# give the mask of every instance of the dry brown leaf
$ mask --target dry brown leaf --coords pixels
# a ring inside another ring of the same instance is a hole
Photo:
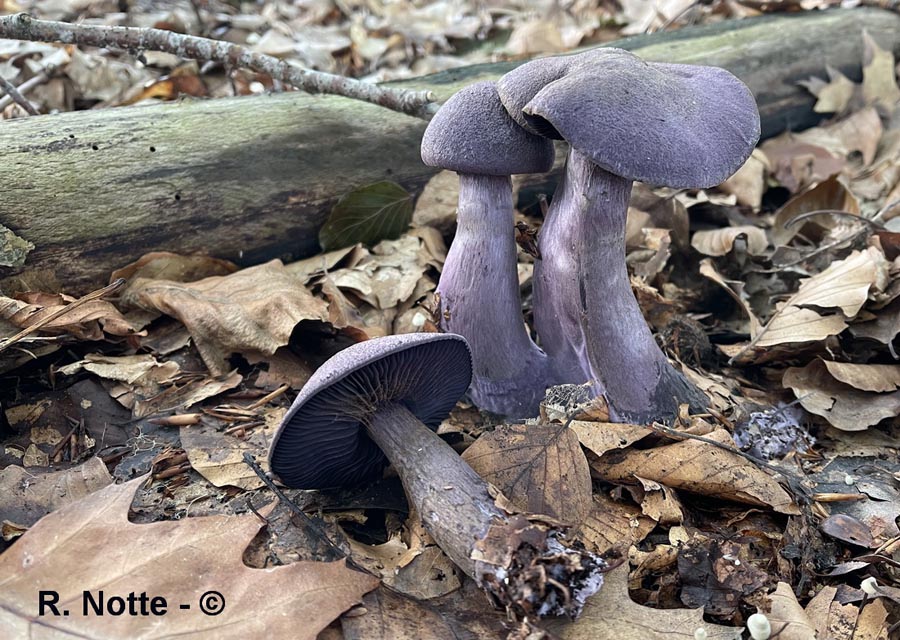
[[[800,215],[815,211],[830,210],[843,211],[856,215],[860,214],[859,201],[835,175],[790,199],[776,214],[771,231],[774,245],[786,245],[796,234],[809,227],[831,228],[835,225],[833,217],[824,215],[813,217],[799,224],[788,224]]]
[[[856,85],[842,73],[826,63],[825,68],[830,80],[827,82],[815,77],[800,83],[818,98],[814,108],[815,113],[833,113],[842,114],[849,110],[852,101],[858,90]]]
[[[369,254],[368,250],[361,244],[351,246],[321,254],[285,265],[285,270],[301,280],[306,285],[314,278],[328,273],[337,267],[353,267]]]
[[[837,158],[847,159],[854,153],[861,153],[863,165],[868,166],[873,160],[883,132],[883,127],[877,111],[873,108],[865,108],[846,117],[824,126],[810,128],[794,135],[795,139],[799,142],[817,146],[825,149]]]
[[[779,582],[774,592],[768,595],[771,601],[771,611],[766,614],[770,622],[773,634],[777,634],[777,638],[784,640],[816,640],[815,628],[798,602],[790,585],[783,582]]]
[[[889,612],[881,599],[877,599],[868,603],[859,613],[857,620],[856,633],[853,634],[852,640],[888,640],[887,629],[891,623],[888,619]]]
[[[705,629],[707,638],[711,640],[741,639],[742,628],[727,627],[708,623],[703,620],[703,609],[655,609],[637,604],[628,596],[628,562],[605,574],[605,583],[599,593],[588,600],[580,618],[574,622],[559,619],[547,621],[547,627],[563,640],[596,640],[602,638],[614,638],[618,640],[694,640],[697,628]]]
[[[752,343],[758,347],[767,347],[787,343],[817,342],[833,335],[837,335],[847,328],[847,324],[840,315],[822,315],[811,309],[802,309],[792,305],[780,305],[776,310],[776,314],[764,328],[756,335],[761,337]]]
[[[444,170],[438,173],[427,182],[416,202],[412,220],[413,225],[418,227],[427,226],[435,228],[445,235],[449,235],[452,231],[456,224],[456,213],[459,191],[459,180],[456,172]]]
[[[757,335],[762,325],[751,308],[748,301],[741,294],[745,283],[738,281],[727,281],[715,268],[712,262],[709,258],[705,258],[700,261],[699,268],[699,273],[722,287],[743,310],[749,321],[749,332],[752,336]]]
[[[375,545],[367,545],[348,537],[354,561],[375,575],[379,576],[384,584],[394,590],[418,600],[425,600],[442,596],[459,589],[461,585],[455,564],[432,542],[426,546],[411,550],[398,534],[392,536],[386,543]]]
[[[660,524],[667,526],[680,525],[685,520],[681,502],[674,490],[666,486],[638,475],[634,475],[641,485],[639,498],[642,513]]]
[[[60,368],[56,371],[63,375],[72,375],[82,370],[87,371],[107,380],[115,380],[139,387],[155,389],[160,385],[171,381],[181,373],[181,366],[175,361],[158,362],[152,355],[142,354],[127,356],[108,356],[101,354],[88,354],[84,359]]]
[[[757,211],[761,204],[763,195],[766,189],[765,179],[769,169],[769,161],[763,152],[756,148],[738,171],[717,187],[726,193],[732,194],[736,197],[738,204],[750,207]]]
[[[593,506],[591,512],[575,532],[575,537],[584,542],[588,549],[601,554],[615,547],[624,548],[639,544],[655,527],[657,522],[642,513],[640,508],[632,504],[613,500],[603,493],[598,493],[593,496]]]
[[[112,304],[104,300],[93,300],[75,307],[70,311],[43,326],[41,332],[54,334],[69,333],[82,340],[102,340],[104,333],[120,336],[139,335],[140,333]],[[0,296],[0,318],[21,329],[26,328],[63,309],[75,299],[61,294],[52,294],[37,292],[28,292],[20,295],[18,299]]]
[[[860,431],[878,423],[883,419],[900,415],[900,391],[877,393],[857,389],[836,379],[830,372],[826,362],[817,359],[802,368],[793,367],[786,370],[782,380],[783,385],[792,389],[801,404],[807,411],[825,418],[833,426],[846,431]],[[839,373],[846,378],[857,380],[866,385],[886,387],[890,383],[877,369],[870,373],[861,373],[867,365],[857,365],[850,369],[838,367]]]
[[[33,525],[43,516],[61,507],[77,500],[112,483],[113,479],[101,459],[93,457],[81,465],[62,471],[27,471],[18,465],[9,465],[0,472],[0,520],[7,520],[26,527]]]
[[[789,494],[767,473],[736,453],[693,439],[690,439],[645,450],[612,451],[599,460],[591,461],[591,467],[598,476],[609,482],[635,484],[637,475],[670,487],[704,495],[760,506],[769,506],[780,513],[795,514],[800,513]],[[723,429],[717,429],[703,437],[726,445],[730,448],[734,447],[731,436]]]
[[[863,80],[862,85],[863,95],[867,103],[873,104],[888,114],[892,112],[900,101],[900,90],[895,79],[894,58],[893,53],[889,50],[882,49],[866,31],[863,32],[864,48]]]
[[[363,608],[349,612],[340,619],[344,640],[431,640],[466,639],[470,640],[507,637],[508,629],[504,624],[504,617],[496,612],[472,581],[467,581],[460,590],[440,599],[418,602],[382,587],[363,597]]]
[[[731,252],[736,241],[740,238],[746,245],[746,252],[751,255],[764,255],[768,246],[768,241],[765,231],[757,227],[745,226],[728,227],[710,230],[698,231],[694,234],[691,240],[691,246],[701,254],[709,256],[724,256]]]
[[[119,294],[121,302],[128,306],[135,306],[133,283],[140,278],[168,280],[180,282],[189,282],[212,276],[229,274],[237,270],[238,266],[228,261],[205,256],[186,256],[169,252],[151,252],[144,255],[134,262],[114,271],[109,278],[111,282],[119,278],[127,279],[126,287]]]
[[[843,319],[855,317],[869,297],[871,291],[883,291],[888,282],[890,265],[882,252],[872,246],[864,251],[855,251],[845,259],[834,262],[824,271],[802,281],[798,291],[785,302],[778,306],[772,318],[754,337],[754,345],[759,346],[771,346],[783,343],[816,341],[841,332],[847,326]],[[840,309],[843,315],[821,315],[812,309]]]
[[[798,140],[793,132],[787,132],[776,137],[768,139],[759,147],[769,160],[772,174],[778,182],[792,193],[796,193],[809,186],[813,185],[841,172],[846,164],[844,159],[836,156],[821,146]]]
[[[591,509],[591,486],[590,469],[575,432],[562,425],[501,425],[491,432],[483,435],[463,453],[463,458],[476,472],[506,495],[515,507],[529,513],[548,515],[576,526],[586,518]]]
[[[300,320],[327,320],[327,304],[310,293],[296,277],[290,274],[278,259],[241,270],[227,276],[214,276],[188,284],[163,280],[143,280],[135,283],[135,297],[144,308],[156,309],[180,320],[188,329],[206,365],[214,375],[222,375],[229,370],[227,360],[231,353],[250,350],[270,354],[288,343],[292,331]]]
[[[135,491],[146,478],[142,477],[122,485],[111,485],[45,517],[0,557],[0,624],[10,637],[33,637],[36,632],[45,638],[95,637],[114,638],[159,638],[190,634],[192,638],[244,638],[265,636],[315,639],[318,632],[378,584],[377,578],[347,568],[343,561],[331,563],[301,562],[258,570],[244,565],[242,558],[246,546],[263,525],[257,515],[199,517],[137,525],[129,523],[127,516]],[[82,615],[83,591],[89,591],[96,597],[101,589],[107,598],[135,593],[166,598],[166,616],[132,615],[112,616]],[[70,610],[70,616],[38,618],[38,589],[58,591],[60,611]],[[218,615],[204,615],[199,609],[200,603],[214,604],[215,598],[204,595],[211,591],[220,592],[225,604]],[[179,609],[182,604],[191,606],[190,610]]]
[[[622,449],[651,434],[652,430],[642,426],[618,423],[582,421],[574,420],[569,423],[570,428],[575,432],[582,445],[598,456],[602,456],[606,452],[615,449]]]
[[[135,394],[131,387],[124,385],[111,389],[110,394],[126,407],[130,407],[135,418],[143,417],[158,413],[179,409],[187,409],[205,400],[237,387],[242,382],[242,376],[234,370],[220,377],[197,380],[178,387],[172,386],[160,393],[145,397]]]
[[[203,423],[179,428],[180,439],[192,468],[217,487],[234,486],[247,490],[259,488],[264,485],[256,474],[244,461],[244,454],[249,452],[260,461],[260,465],[266,470],[268,465],[265,456],[276,430],[286,412],[286,408],[275,408],[264,412],[265,425],[251,429],[247,437],[242,438],[219,431],[215,426]]]
[[[333,270],[330,276],[337,287],[351,291],[357,296],[377,310],[389,310],[411,297],[433,258],[421,238],[410,235],[406,235],[398,239],[383,241],[371,249],[371,255],[362,259],[355,267]],[[377,326],[378,322],[372,322],[370,326]],[[367,325],[371,322],[366,318]]]
[[[871,365],[825,361],[825,365],[828,371],[834,378],[859,390],[875,392],[891,392],[900,388],[900,365],[883,365],[875,364]]]

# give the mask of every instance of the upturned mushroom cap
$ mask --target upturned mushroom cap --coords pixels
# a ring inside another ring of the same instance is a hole
[[[595,164],[623,178],[678,188],[706,188],[720,183],[740,167],[752,151],[760,135],[759,115],[754,97],[747,86],[726,70],[714,67],[646,62],[626,51],[617,49],[599,49],[563,58],[567,62],[557,67],[537,67],[534,77],[560,75],[540,89],[521,110],[531,129],[551,137],[564,138],[574,148],[590,157]],[[501,80],[501,86],[515,86],[519,93],[513,108],[536,86],[525,81],[529,65],[523,65]]]
[[[529,133],[516,124],[500,102],[495,83],[486,81],[469,85],[452,96],[437,112],[426,129],[421,144],[421,154],[424,164],[464,173],[501,176],[517,174],[546,172],[553,166],[554,150],[551,141]]]
[[[348,486],[378,478],[387,463],[383,453],[366,435],[365,426],[368,417],[384,404],[390,402],[400,403],[430,428],[436,429],[468,387],[472,376],[471,356],[465,339],[455,334],[419,333],[377,338],[352,345],[326,361],[310,378],[301,390],[275,434],[269,453],[270,468],[285,485],[296,488],[318,489]]]

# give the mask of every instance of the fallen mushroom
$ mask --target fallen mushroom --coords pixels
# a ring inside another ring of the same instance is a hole
[[[560,528],[539,518],[515,513],[498,506],[489,486],[433,431],[468,387],[472,372],[471,356],[464,338],[453,334],[420,333],[379,338],[352,345],[324,363],[303,387],[275,435],[269,454],[270,470],[287,486],[305,489],[321,489],[357,484],[379,478],[387,460],[394,466],[427,531],[450,558],[498,603],[523,615],[579,615],[586,598],[601,588],[604,563],[591,553],[565,547],[559,540]]]
[[[463,88],[445,103],[430,122],[423,136],[420,153],[425,164],[457,171],[459,178],[458,225],[438,285],[442,330],[463,335],[470,344],[474,365],[474,377],[470,390],[471,397],[480,408],[504,415],[521,418],[535,415],[546,388],[557,382],[550,379],[546,354],[532,342],[524,323],[517,272],[517,248],[513,215],[511,174],[545,172],[552,166],[554,154],[552,143],[547,139],[530,134],[517,125],[503,108],[493,82],[480,82]]]
[[[706,397],[671,366],[655,341],[633,296],[626,267],[624,237],[627,208],[633,180],[677,188],[706,188],[720,183],[740,167],[753,149],[760,133],[758,112],[751,91],[728,71],[712,67],[646,62],[625,50],[599,49],[571,56],[541,59],[523,65],[502,77],[498,84],[501,100],[516,120],[534,132],[570,143],[565,176],[555,195],[538,242],[542,260],[535,266],[535,328],[555,370],[577,375],[576,362],[592,380],[596,395],[604,395],[615,420],[643,422],[674,417],[681,402],[698,411],[706,407]]]

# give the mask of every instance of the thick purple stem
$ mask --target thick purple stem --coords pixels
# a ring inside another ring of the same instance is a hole
[[[441,325],[444,330],[465,336],[471,349],[475,371],[469,393],[478,407],[503,415],[520,418],[536,415],[546,387],[550,385],[547,357],[531,340],[524,323],[517,273],[517,246],[515,240],[511,183],[509,176],[491,176],[459,173],[460,184],[457,231],[446,260],[438,288],[441,301]]]
[[[569,314],[580,318],[591,376],[597,394],[606,396],[612,419],[639,423],[675,417],[679,403],[688,403],[696,411],[706,407],[706,397],[672,367],[654,339],[632,292],[625,262],[625,225],[632,182],[608,172],[594,164],[588,157],[573,149],[567,159],[566,184],[561,205],[570,221],[565,228],[576,247],[576,273],[562,273]],[[547,247],[557,243],[552,238],[546,238]]]
[[[578,263],[577,256],[581,234],[580,223],[573,213],[582,198],[578,186],[586,181],[586,176],[568,175],[574,170],[568,158],[566,170],[555,192],[539,237],[539,250],[542,257],[534,265],[534,323],[541,345],[548,357],[555,384],[582,384],[592,379],[582,327],[581,310],[579,303]]]

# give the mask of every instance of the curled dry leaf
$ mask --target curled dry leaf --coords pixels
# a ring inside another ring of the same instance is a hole
[[[760,148],[769,160],[773,177],[792,193],[796,193],[809,186],[813,185],[841,172],[845,165],[845,161],[831,153],[823,147],[796,139],[795,133],[787,132],[763,142]]]
[[[812,217],[799,224],[790,224],[794,219],[801,215],[815,211],[843,211],[858,216],[860,212],[859,202],[853,194],[836,176],[832,176],[806,191],[797,195],[790,200],[776,213],[771,233],[775,245],[786,245],[795,235],[808,227],[832,228],[836,222],[833,216],[823,215]]]
[[[22,526],[29,527],[47,514],[79,499],[112,483],[113,479],[101,459],[93,457],[81,465],[62,471],[28,471],[17,465],[9,465],[0,472],[0,521],[10,521]]]
[[[377,578],[347,568],[344,562],[298,562],[291,565],[256,569],[245,566],[242,559],[245,548],[264,524],[256,515],[199,517],[137,525],[128,522],[128,509],[145,476],[121,485],[111,485],[45,517],[0,557],[0,625],[10,637],[31,637],[39,631],[47,637],[163,638],[190,634],[194,637],[244,638],[268,635],[314,640],[318,632],[378,584]],[[96,598],[101,589],[108,596],[143,592],[167,599],[166,616],[82,616],[82,593],[89,590]],[[51,589],[59,593],[58,607],[70,610],[71,615],[54,618],[52,630],[38,616],[37,589]],[[202,615],[198,609],[202,594],[212,590],[221,593],[225,604],[217,616]],[[181,610],[179,604],[191,604],[191,610]]]
[[[844,318],[854,318],[870,296],[870,291],[883,291],[888,284],[890,265],[882,252],[873,246],[864,251],[855,251],[845,259],[833,263],[824,271],[803,281],[796,293],[784,303],[778,306],[774,315],[752,340],[756,346],[771,346],[782,343],[815,341],[839,333],[847,327]],[[839,309],[843,315],[821,315],[814,309]]]
[[[213,276],[190,284],[164,280],[142,280],[134,293],[136,300],[145,308],[155,309],[180,320],[188,329],[206,365],[215,376],[229,371],[227,360],[231,353],[251,350],[271,354],[288,343],[292,331],[300,320],[327,320],[327,304],[310,293],[299,280],[288,272],[279,259],[264,264],[247,268],[226,276]]]
[[[766,613],[774,633],[778,633],[777,638],[787,640],[816,640],[815,628],[797,600],[790,585],[783,582],[779,582],[774,592],[769,595],[772,610]]]
[[[248,430],[249,436],[242,438],[225,433],[214,426],[203,423],[181,427],[180,432],[180,439],[192,468],[217,487],[234,486],[247,490],[261,488],[264,484],[255,473],[243,460],[244,454],[249,452],[257,458],[264,470],[268,470],[265,455],[272,438],[286,411],[285,407],[265,411],[263,418],[266,424]]]
[[[415,205],[412,220],[413,225],[418,227],[427,226],[435,228],[444,236],[449,236],[455,227],[456,223],[456,211],[459,194],[459,179],[455,171],[442,170],[431,178],[424,187]]]
[[[866,389],[889,389],[894,386],[900,366],[890,365],[842,365],[817,359],[802,368],[793,367],[786,370],[781,383],[786,387],[791,388],[801,404],[807,411],[823,417],[836,428],[848,431],[858,431],[863,430],[887,418],[900,415],[900,389],[881,393]],[[832,369],[845,380],[850,380],[864,388],[858,388],[842,381],[832,373]]]
[[[426,601],[417,601],[403,596],[383,586],[364,596],[362,609],[349,612],[340,619],[344,640],[445,640],[449,638],[468,639],[508,637],[508,629],[502,619],[478,590],[473,581],[467,581],[461,589],[443,598]]]
[[[598,594],[589,599],[580,618],[575,623],[558,619],[547,622],[546,626],[563,640],[595,640],[599,638],[614,638],[621,640],[694,640],[696,629],[703,628],[706,632],[706,637],[711,640],[738,640],[743,629],[712,624],[703,621],[703,609],[655,609],[636,604],[628,595],[628,562],[605,574],[605,584]]]
[[[743,225],[745,226],[727,227],[718,229],[699,231],[694,234],[691,241],[691,246],[700,253],[709,256],[724,256],[732,251],[736,242],[740,239],[746,244],[746,253],[756,256],[765,254],[768,244],[768,240],[765,231],[757,227]]]
[[[192,282],[208,277],[232,273],[238,269],[236,265],[228,261],[201,255],[189,256],[160,251],[147,253],[134,262],[114,271],[109,278],[111,282],[119,278],[127,279],[126,285],[119,295],[121,302],[127,305],[135,305],[133,286],[143,278],[155,280],[167,280],[179,282]]]
[[[455,565],[434,543],[412,552],[397,536],[393,536],[388,542],[378,545],[365,545],[348,537],[354,561],[381,578],[383,584],[395,591],[419,600],[425,600],[440,597],[459,589],[461,583]]]
[[[576,526],[586,518],[591,509],[591,487],[590,469],[575,432],[562,425],[502,425],[478,438],[461,456],[476,472],[506,495],[517,509],[530,513],[547,515]]]
[[[882,49],[878,44],[865,30],[863,34],[864,46],[864,57],[862,91],[866,102],[874,105],[888,114],[892,112],[900,101],[900,89],[897,84],[895,73],[893,53],[889,50]]]
[[[621,423],[595,422],[574,420],[569,423],[569,427],[575,432],[581,444],[597,456],[601,456],[608,451],[615,449],[622,449],[651,434],[652,430],[641,426]]]
[[[795,135],[796,140],[823,148],[839,159],[849,159],[852,154],[857,153],[861,154],[864,166],[870,165],[874,157],[883,132],[883,127],[877,111],[873,108],[865,108],[846,117],[821,127],[813,127]]]
[[[766,175],[769,170],[769,161],[763,152],[757,148],[752,153],[739,170],[718,187],[722,190],[736,197],[738,204],[750,207],[755,210],[759,209],[766,187]]]
[[[858,90],[857,86],[841,72],[826,63],[825,68],[829,78],[828,82],[816,77],[812,77],[808,80],[800,83],[818,98],[813,110],[817,113],[836,113],[841,115],[846,112]]]
[[[105,334],[120,336],[138,335],[138,329],[134,326],[109,302],[97,299],[81,304],[65,314],[42,326],[41,332],[54,334],[69,333],[82,340],[102,340]],[[15,298],[0,296],[0,318],[19,328],[24,329],[63,309],[76,300],[66,295],[35,292],[26,292]]]
[[[613,500],[603,493],[598,493],[593,496],[593,506],[588,516],[575,532],[575,536],[585,544],[589,550],[602,554],[613,548],[628,548],[641,542],[656,526],[656,521],[641,512],[640,508],[630,503]]]
[[[696,439],[689,439],[645,450],[610,451],[599,460],[591,461],[591,469],[605,481],[632,484],[637,483],[636,474],[670,487],[704,495],[760,506],[768,506],[781,513],[792,514],[800,513],[789,494],[767,473],[736,453]],[[732,436],[722,429],[717,429],[703,437],[733,447]]]
[[[152,355],[144,354],[125,356],[108,356],[101,354],[88,354],[84,359],[60,368],[56,371],[63,375],[72,375],[82,370],[87,371],[107,380],[115,380],[139,387],[155,390],[161,385],[171,381],[181,373],[180,365],[174,361],[158,362]]]

